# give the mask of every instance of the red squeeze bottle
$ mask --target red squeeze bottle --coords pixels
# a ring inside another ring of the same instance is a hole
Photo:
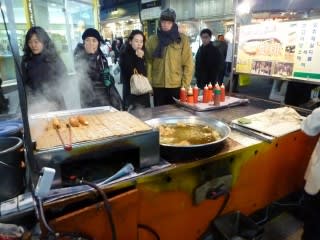
[[[194,103],[193,94],[193,90],[191,86],[189,86],[187,94],[187,102],[190,103]]]
[[[198,103],[199,88],[198,88],[196,84],[193,89],[193,95],[194,103]]]
[[[220,88],[221,90],[220,101],[223,102],[225,101],[225,88],[224,83],[222,83]]]
[[[209,90],[207,85],[206,85],[203,90],[203,103],[207,103],[208,101]]]
[[[209,92],[208,97],[208,102],[213,101],[213,95],[214,91],[213,93],[213,87],[211,83],[211,81],[208,85]]]
[[[187,98],[187,96],[186,89],[182,86],[180,89],[180,94],[179,95],[181,103],[182,102],[186,102]]]

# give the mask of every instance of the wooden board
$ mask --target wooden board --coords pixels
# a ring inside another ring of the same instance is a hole
[[[104,113],[87,115],[83,115],[89,123],[87,126],[81,125],[78,127],[71,127],[72,143],[78,143],[88,141],[97,140],[110,137],[117,137],[136,133],[151,130],[151,127],[142,121],[127,112],[106,112]],[[30,123],[30,127],[32,139],[36,141],[36,150],[56,147],[62,145],[57,133],[57,130],[53,128],[52,118],[45,118],[41,119],[35,119]],[[69,121],[69,116],[62,116],[58,118],[62,127],[59,130],[61,136],[65,143],[68,143],[69,139],[69,131],[66,125]]]

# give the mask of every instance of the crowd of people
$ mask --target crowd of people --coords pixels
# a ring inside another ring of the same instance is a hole
[[[195,57],[195,69],[189,38],[184,34],[179,32],[176,22],[176,14],[173,9],[167,8],[161,12],[159,24],[157,32],[146,41],[144,34],[140,29],[132,31],[125,43],[122,38],[115,39],[110,46],[106,44],[98,31],[93,28],[86,29],[82,35],[82,42],[78,44],[74,50],[74,66],[79,87],[80,103],[82,108],[102,106],[109,105],[121,110],[130,110],[140,107],[151,107],[150,94],[134,95],[130,93],[130,78],[135,71],[147,77],[153,88],[154,105],[157,106],[174,103],[173,97],[178,98],[181,86],[189,87],[195,72],[196,84],[201,88],[210,83],[214,84],[218,82],[222,84],[226,69],[227,42],[223,39],[223,35],[219,35],[217,41],[211,42],[212,32],[208,29],[203,29],[200,34],[202,43]],[[61,88],[68,79],[66,67],[48,34],[43,28],[36,26],[30,28],[25,37],[24,53],[21,65],[24,82],[28,96],[28,102],[44,102],[38,100],[40,95],[50,106],[50,110],[65,110],[66,106]],[[122,98],[118,92],[109,66],[118,62],[120,69],[120,81],[123,85]],[[106,59],[112,54],[112,63]]]
[[[120,110],[129,110],[141,107],[146,108],[151,106],[149,93],[137,96],[130,93],[130,79],[135,70],[140,74],[147,76],[153,88],[154,105],[158,106],[173,103],[173,97],[179,98],[180,88],[190,86],[194,70],[192,54],[188,37],[179,31],[176,22],[176,12],[169,8],[162,11],[157,32],[146,41],[144,34],[141,30],[133,30],[125,44],[118,38],[112,47],[114,54],[114,62],[119,62],[123,84],[122,99],[116,88],[114,80],[110,72],[108,61],[101,49],[102,38],[99,32],[93,28],[86,29],[82,35],[82,42],[78,44],[74,51],[74,64],[79,85],[80,100],[82,108],[104,106],[112,106]],[[68,80],[67,69],[48,34],[44,29],[38,26],[34,26],[29,29],[25,37],[25,43],[23,49],[24,54],[21,61],[22,76],[29,102],[40,98],[40,104],[45,105],[45,103],[51,104],[50,110],[65,110],[66,106],[60,86]],[[202,43],[196,54],[195,61],[195,75],[198,87],[203,88],[208,84],[217,82],[221,84],[226,73],[230,72],[231,59],[230,45],[224,39],[223,35],[219,35],[217,40],[212,42],[212,31],[207,28],[200,32]],[[305,213],[306,217],[304,239],[318,239],[319,231],[316,224],[317,214],[314,210],[319,208],[319,191],[320,187],[318,170],[320,169],[319,160],[320,148],[318,143],[306,174],[306,183]],[[320,108],[318,108],[304,121],[302,127],[303,131],[312,136],[319,134],[320,130],[319,124]]]

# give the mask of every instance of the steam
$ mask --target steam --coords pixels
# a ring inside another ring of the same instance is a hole
[[[87,62],[81,59],[81,60],[77,62],[81,68],[79,68],[78,72],[75,72],[62,77],[54,83],[42,84],[41,91],[34,91],[27,87],[27,92],[28,110],[29,114],[41,113],[45,113],[54,111],[58,111],[76,109],[81,109],[80,95],[80,91],[84,91],[84,97],[87,102],[97,97],[92,85],[88,72],[89,67]],[[63,100],[66,106],[61,106],[57,103],[59,98]]]

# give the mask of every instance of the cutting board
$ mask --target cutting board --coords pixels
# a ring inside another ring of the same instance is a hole
[[[287,107],[281,107],[283,108],[268,109],[263,112],[256,114],[251,115],[241,118],[235,119],[231,122],[249,128],[253,130],[267,134],[275,137],[279,137],[287,134],[301,129],[301,123],[304,118],[296,112],[293,108]],[[250,123],[241,123],[243,119],[248,120]]]

